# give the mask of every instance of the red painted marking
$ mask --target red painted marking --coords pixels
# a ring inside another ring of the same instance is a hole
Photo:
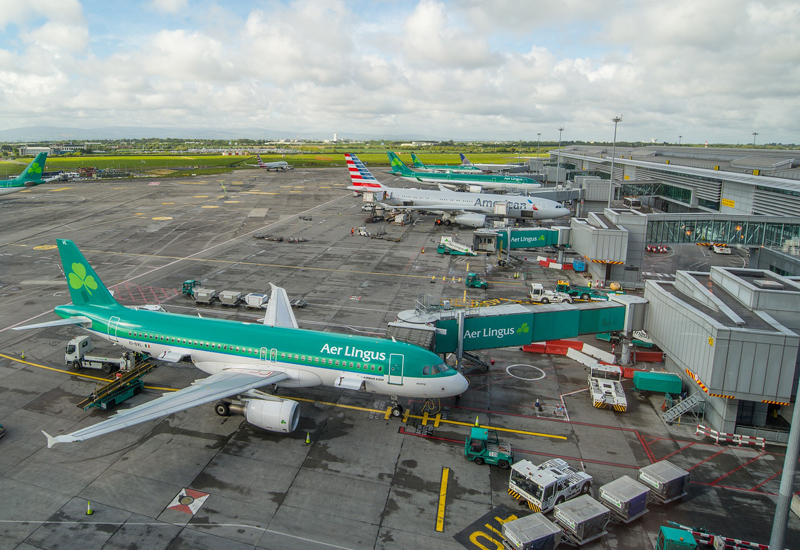
[[[753,490],[758,489],[768,482],[773,479],[777,476],[781,474],[783,470],[782,469],[770,476],[760,483],[754,487],[753,486]]]
[[[663,457],[662,458],[661,460],[665,460],[695,444],[695,442],[692,442],[688,444]]]
[[[719,451],[713,454],[699,462],[687,470],[690,471],[707,461],[723,453],[727,450],[729,449],[725,448],[724,448]]]
[[[735,468],[722,476],[711,482],[710,485],[715,485],[719,481],[732,474],[736,471],[753,462],[759,458],[765,455],[767,453],[762,453],[748,461]]]

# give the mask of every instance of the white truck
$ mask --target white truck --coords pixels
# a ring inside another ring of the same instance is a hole
[[[111,373],[120,370],[129,370],[135,366],[135,353],[131,351],[126,351],[120,358],[110,358],[97,356],[87,355],[93,348],[93,344],[90,336],[85,335],[74,338],[68,342],[65,354],[65,362],[77,371],[83,368],[88,368],[102,370],[107,373]]]
[[[589,366],[588,383],[593,405],[595,408],[611,408],[616,411],[623,412],[627,411],[627,399],[621,383],[622,375],[622,371],[620,367],[613,365],[608,365],[597,363]]]
[[[590,493],[593,481],[593,476],[570,466],[565,460],[556,458],[545,462],[537,466],[527,460],[520,461],[512,465],[510,475],[508,492],[516,499],[526,501],[530,509],[536,512],[546,513],[559,504],[581,495]]]
[[[544,304],[553,303],[572,303],[572,297],[567,293],[545,289],[541,283],[531,283],[531,287],[529,293],[531,301]]]

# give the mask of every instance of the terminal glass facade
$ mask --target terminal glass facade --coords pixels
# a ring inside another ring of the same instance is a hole
[[[722,216],[718,218],[700,215],[680,215],[660,216],[649,216],[647,234],[647,242],[652,244],[665,243],[706,243],[711,242],[743,245],[748,246],[782,247],[789,241],[800,239],[800,220],[795,219],[785,222],[764,220],[763,217],[746,216],[739,219]]]

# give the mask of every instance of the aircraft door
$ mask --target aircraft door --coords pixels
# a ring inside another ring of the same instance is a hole
[[[390,354],[389,374],[388,381],[389,384],[398,385],[403,385],[403,372],[404,356],[401,354]]]
[[[109,319],[108,328],[108,335],[110,341],[114,342],[118,341],[117,333],[119,324],[120,318],[116,316],[114,316]]]

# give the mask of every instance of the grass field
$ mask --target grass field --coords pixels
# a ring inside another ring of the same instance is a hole
[[[251,169],[245,163],[256,164],[255,156],[191,155],[106,155],[71,157],[48,157],[45,171],[76,171],[80,168],[92,167],[102,170],[111,169],[129,172],[139,175],[151,175],[159,177],[184,176],[190,173],[199,175],[222,173],[240,169]],[[262,154],[261,158],[265,162],[284,160],[297,167],[345,166],[343,154],[352,150],[343,148],[340,152],[314,152],[292,155],[270,154]],[[460,164],[460,156],[456,153],[415,152],[425,164],[443,164],[456,165]],[[371,166],[388,166],[389,162],[385,150],[366,150],[353,148],[352,152],[356,153],[361,160]],[[516,162],[519,158],[508,153],[469,153],[469,157],[472,162],[481,163],[503,163]],[[0,161],[0,178],[6,178],[18,175],[33,158],[20,158],[10,161]],[[397,150],[398,154],[403,161],[411,165],[411,153]],[[522,153],[527,157],[535,156],[535,153]],[[541,156],[546,157],[547,153],[543,152]]]

